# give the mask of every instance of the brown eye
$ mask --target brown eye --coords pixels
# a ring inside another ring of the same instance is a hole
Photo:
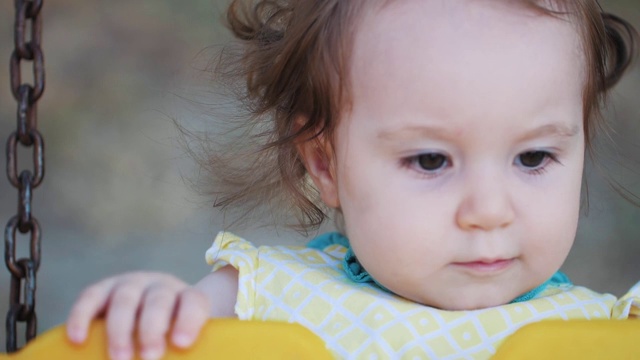
[[[522,166],[530,168],[534,168],[538,167],[543,164],[546,159],[549,155],[549,153],[544,151],[532,151],[523,153],[518,156],[518,161]]]
[[[436,153],[430,153],[426,154],[421,154],[416,157],[416,161],[420,168],[427,171],[435,171],[440,169],[447,165],[447,159],[444,155]]]

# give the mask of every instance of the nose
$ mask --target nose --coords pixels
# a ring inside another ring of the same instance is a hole
[[[468,181],[464,182],[463,196],[458,207],[456,215],[456,221],[459,227],[465,230],[480,230],[489,231],[509,226],[515,220],[515,211],[506,181],[497,176],[485,173],[481,176],[470,176]]]

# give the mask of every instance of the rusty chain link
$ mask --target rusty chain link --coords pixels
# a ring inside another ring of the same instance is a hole
[[[44,63],[41,45],[42,22],[41,13],[43,0],[14,0],[15,9],[14,48],[10,61],[10,79],[11,91],[17,103],[17,129],[8,137],[6,149],[6,168],[9,181],[18,191],[18,213],[9,220],[5,229],[5,263],[11,274],[11,281],[9,299],[9,308],[6,319],[6,348],[8,353],[15,352],[17,348],[17,322],[26,322],[26,342],[36,337],[37,321],[35,310],[36,274],[40,265],[41,245],[41,231],[40,226],[32,211],[32,191],[40,185],[44,176],[44,141],[37,127],[37,103],[44,91]],[[26,169],[18,173],[18,144],[31,149],[32,155],[33,170]],[[16,259],[17,234],[29,234],[29,257]],[[33,75],[33,84],[22,83],[22,67],[25,62],[30,62]]]

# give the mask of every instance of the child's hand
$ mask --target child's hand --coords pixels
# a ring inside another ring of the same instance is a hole
[[[206,293],[195,287],[190,286],[172,275],[160,273],[136,272],[107,278],[85,289],[78,298],[73,306],[67,321],[67,333],[70,340],[75,343],[82,343],[86,338],[90,322],[98,316],[105,316],[107,329],[110,357],[115,360],[132,359],[134,351],[134,328],[140,348],[140,354],[143,359],[158,359],[165,353],[165,337],[171,328],[170,340],[173,344],[182,348],[190,346],[196,339],[201,328],[208,319],[211,312],[211,300]]]

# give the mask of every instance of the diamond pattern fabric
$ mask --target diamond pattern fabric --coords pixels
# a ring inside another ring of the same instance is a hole
[[[369,283],[355,283],[348,279],[341,266],[347,248],[340,245],[331,245],[323,250],[286,246],[257,246],[228,232],[220,232],[206,254],[206,261],[213,266],[213,271],[229,264],[239,270],[239,287],[235,311],[240,319],[296,322],[306,327],[323,339],[328,349],[338,358],[363,359],[486,359],[491,357],[503,340],[519,328],[529,323],[547,319],[623,319],[640,316],[640,283],[636,284],[626,295],[619,299],[609,294],[600,294],[583,287],[570,285],[550,286],[532,300],[479,310],[465,311],[446,311],[415,303],[385,291]]]

